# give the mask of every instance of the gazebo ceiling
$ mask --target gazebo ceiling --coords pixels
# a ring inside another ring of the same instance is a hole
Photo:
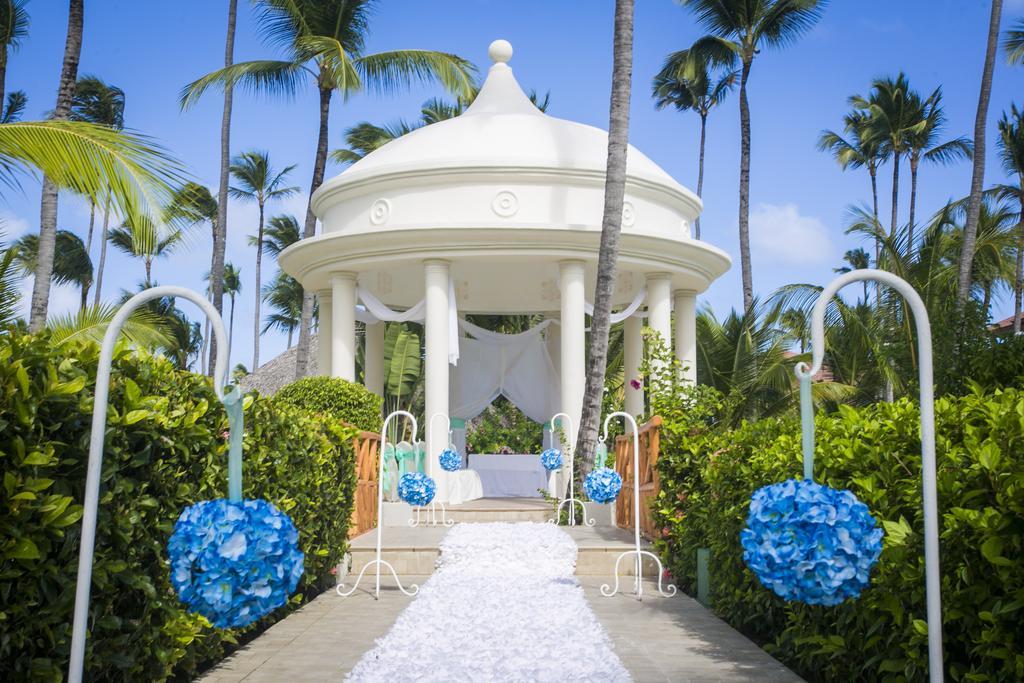
[[[545,282],[557,280],[557,261],[571,259],[584,261],[591,272],[596,264],[602,217],[607,134],[598,128],[545,115],[524,94],[507,63],[513,50],[506,41],[494,41],[489,51],[494,63],[476,100],[461,116],[424,127],[381,147],[325,184],[313,195],[312,206],[324,226],[321,235],[294,245],[281,255],[282,267],[310,289],[327,289],[331,271],[357,272],[362,283],[391,306],[411,305],[422,298],[422,270],[417,266],[424,258],[450,259],[453,278],[468,282],[459,296],[461,309],[500,313],[557,309],[557,288],[551,300]],[[624,274],[615,303],[629,302],[647,272],[670,273],[674,287],[702,292],[731,265],[723,251],[691,238],[690,225],[703,209],[700,200],[639,151],[629,147],[620,268]],[[638,275],[635,286],[625,282]]]

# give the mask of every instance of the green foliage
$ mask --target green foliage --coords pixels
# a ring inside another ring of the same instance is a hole
[[[177,517],[186,505],[226,495],[227,420],[207,378],[176,370],[168,360],[133,351],[126,345],[118,350],[114,362],[97,532],[86,669],[89,680],[160,680],[189,677],[203,664],[219,657],[244,631],[215,630],[202,618],[185,612],[170,585],[165,547]],[[7,680],[60,680],[68,659],[88,445],[98,351],[94,344],[73,343],[54,350],[47,336],[29,336],[12,329],[0,339],[0,466],[0,678]],[[335,421],[273,401],[246,396],[244,483],[245,496],[266,498],[291,515],[300,533],[299,543],[306,556],[306,572],[292,607],[332,582],[331,570],[343,558],[355,482],[351,442],[354,432]],[[260,629],[288,611],[286,607],[248,630]]]
[[[274,395],[275,402],[294,406],[310,411],[327,414],[331,419],[343,422],[364,430],[379,432],[382,425],[382,399],[362,386],[342,379],[323,376],[304,377],[285,386]]]
[[[500,453],[503,446],[514,453],[538,453],[542,450],[543,432],[542,426],[530,420],[512,403],[500,395],[471,426],[467,434],[467,450],[472,453]]]
[[[831,486],[849,489],[865,502],[886,530],[883,553],[869,589],[858,599],[834,608],[787,604],[759,584],[743,563],[739,538],[752,490],[801,473],[799,424],[794,419],[766,419],[728,431],[714,428],[715,404],[695,418],[688,409],[664,414],[666,425],[659,462],[662,490],[654,511],[663,531],[657,545],[678,583],[695,593],[697,548],[710,547],[713,610],[811,681],[922,681],[927,665],[918,407],[906,400],[858,409],[841,405],[836,413],[817,416],[816,480]],[[1024,392],[1014,389],[939,399],[936,405],[943,611],[947,674],[956,681],[1003,681],[1024,679],[1024,639],[1020,627],[1024,606],[1024,468]]]

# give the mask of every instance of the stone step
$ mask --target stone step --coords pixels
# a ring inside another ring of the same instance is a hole
[[[416,528],[384,527],[382,537],[382,559],[390,563],[399,575],[428,575],[433,573],[440,555],[440,543],[448,529],[440,526],[434,527],[425,526]],[[576,541],[578,549],[576,575],[610,577],[614,575],[616,562],[622,553],[634,548],[632,536],[628,531],[607,527],[562,527]],[[372,530],[354,539],[349,550],[347,575],[354,578],[376,556],[376,531]],[[633,556],[625,556],[619,564],[620,577],[635,575],[635,560]],[[656,578],[657,565],[652,557],[643,556],[643,572],[646,577]]]

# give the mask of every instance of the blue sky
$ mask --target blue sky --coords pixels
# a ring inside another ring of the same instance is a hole
[[[820,129],[840,127],[849,94],[866,92],[873,77],[905,72],[920,92],[943,86],[949,138],[972,133],[989,11],[989,0],[832,0],[821,22],[795,45],[782,51],[764,51],[755,63],[750,85],[753,132],[751,200],[754,286],[762,296],[789,282],[825,283],[846,249],[862,245],[843,233],[848,206],[870,201],[866,172],[841,173],[834,161],[814,148]],[[511,40],[516,52],[511,64],[524,88],[551,92],[550,114],[607,128],[613,2],[609,0],[432,0],[383,0],[372,23],[368,49],[425,48],[454,52],[487,69],[487,46],[495,37]],[[184,161],[198,181],[215,188],[219,161],[220,100],[214,95],[186,114],[179,111],[176,95],[184,84],[222,64],[227,1],[139,2],[131,0],[89,0],[80,74],[94,74],[127,91],[126,125],[156,137]],[[648,84],[667,53],[687,46],[702,33],[689,12],[670,0],[638,0],[636,9],[634,79],[630,141],[685,185],[696,186],[697,115],[653,110]],[[308,188],[317,126],[316,95],[311,89],[290,102],[237,94],[232,137],[232,150],[267,149],[277,167],[296,163],[295,184]],[[702,226],[704,238],[737,256],[738,102],[734,95],[710,118]],[[28,92],[30,119],[53,107],[66,28],[66,3],[55,0],[30,1],[31,34],[9,63],[6,88]],[[254,253],[245,237],[255,231],[255,209],[231,204],[227,258],[243,270],[243,293],[237,305],[233,362],[251,363]],[[331,148],[341,147],[343,129],[360,121],[386,122],[401,117],[416,118],[421,101],[440,92],[435,88],[419,88],[393,97],[357,96],[345,104],[336,98],[331,119]],[[949,199],[965,195],[970,185],[970,165],[962,163],[950,168],[924,167],[920,175],[918,214],[926,217]],[[200,288],[209,263],[209,236],[197,233],[190,248],[155,264],[157,281]],[[1024,67],[1010,68],[999,56],[990,113],[987,183],[999,182],[1004,176],[994,155],[994,122],[1024,86]],[[38,228],[38,183],[28,179],[22,192],[6,191],[0,211],[9,238]],[[250,3],[240,0],[235,60],[269,57],[274,53],[260,40]],[[142,263],[111,253],[103,292],[110,296],[142,280]],[[703,297],[721,315],[741,301],[738,265]],[[59,227],[85,234],[88,216],[84,203],[74,197],[61,200]],[[74,291],[56,288],[51,305],[54,312],[73,310],[78,299]],[[285,348],[284,335],[266,334],[261,355],[265,361]],[[1003,26],[1024,15],[1024,0],[1006,0]],[[268,209],[303,216],[306,199],[299,197]],[[880,182],[882,215],[888,215],[889,179]],[[1013,303],[1005,296],[998,302],[997,315],[1008,316]],[[906,219],[909,181],[901,199],[901,218]]]

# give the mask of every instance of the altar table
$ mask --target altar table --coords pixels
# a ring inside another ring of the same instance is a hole
[[[541,465],[539,455],[529,454],[469,454],[469,468],[479,474],[482,485],[484,497],[537,497],[541,495],[538,490],[548,490],[549,472]]]

